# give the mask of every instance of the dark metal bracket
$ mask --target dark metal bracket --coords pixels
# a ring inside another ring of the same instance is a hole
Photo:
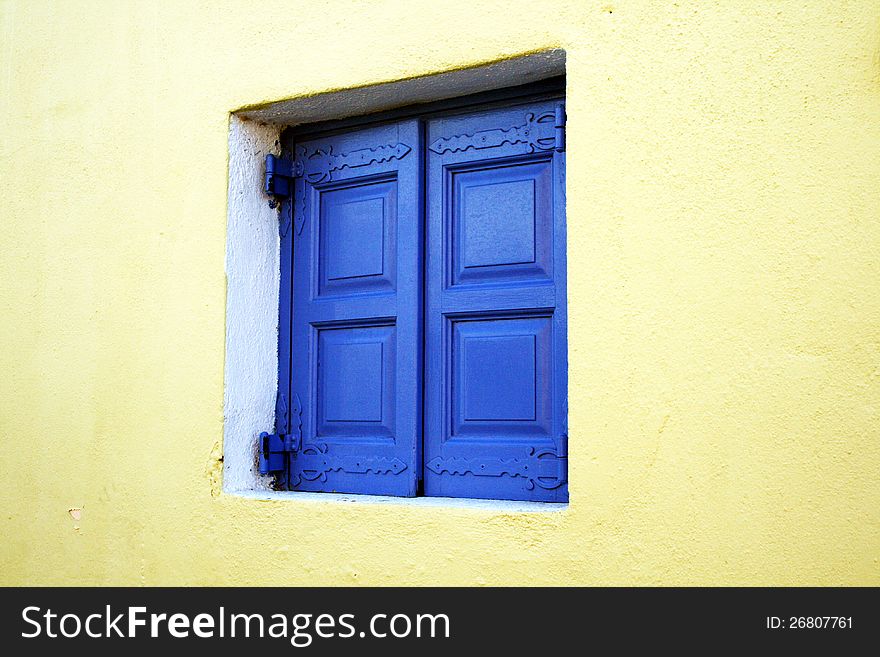
[[[270,434],[266,432],[260,433],[259,468],[261,474],[271,474],[285,471],[289,456],[301,449],[301,440],[299,436],[291,434]]]
[[[272,154],[267,154],[265,161],[265,167],[264,190],[268,195],[275,197],[270,202],[270,207],[277,207],[278,202],[278,198],[283,198],[290,197],[293,193],[294,165],[291,159],[278,157]]]

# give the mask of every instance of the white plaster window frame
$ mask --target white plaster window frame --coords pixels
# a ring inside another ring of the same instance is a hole
[[[468,68],[368,86],[288,99],[257,108],[232,112],[229,117],[226,270],[227,284],[224,389],[223,492],[257,499],[289,499],[326,502],[404,503],[409,505],[482,507],[509,510],[548,510],[564,508],[565,504],[418,497],[411,498],[274,491],[271,486],[272,477],[260,475],[257,466],[258,435],[273,426],[277,381],[277,353],[280,264],[279,209],[271,209],[262,190],[264,156],[280,153],[280,133],[286,127],[371,113],[535,82],[565,74],[565,52],[552,50]]]

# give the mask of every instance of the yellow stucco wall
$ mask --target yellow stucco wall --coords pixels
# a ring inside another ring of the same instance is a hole
[[[397,2],[54,2],[2,0],[0,210],[0,584],[880,584],[880,6],[873,0],[850,2],[419,1]],[[254,103],[441,71],[552,47],[567,49],[571,504],[566,511],[527,514],[474,509],[251,500],[218,493],[223,393],[228,112]]]

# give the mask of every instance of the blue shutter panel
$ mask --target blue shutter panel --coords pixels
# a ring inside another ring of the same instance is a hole
[[[292,241],[293,296],[289,425],[294,429],[301,425],[302,447],[291,459],[287,485],[293,490],[415,496],[421,466],[422,332],[421,183],[422,179],[419,122],[406,121],[295,143],[294,152],[295,189],[293,202]]]
[[[432,120],[427,126],[427,218],[425,448],[424,479],[425,495],[544,501],[567,501],[567,400],[564,178],[564,155],[558,128],[561,112],[557,102],[543,102]]]

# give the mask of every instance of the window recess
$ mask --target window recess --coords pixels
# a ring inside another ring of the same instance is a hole
[[[280,201],[281,271],[278,385],[275,428],[260,437],[260,471],[273,474],[283,489],[402,496],[433,496],[561,502],[567,500],[567,400],[565,250],[565,115],[562,94],[542,92],[539,96],[502,98],[475,104],[409,109],[371,123],[359,118],[285,133],[282,158],[267,157],[265,191]]]

